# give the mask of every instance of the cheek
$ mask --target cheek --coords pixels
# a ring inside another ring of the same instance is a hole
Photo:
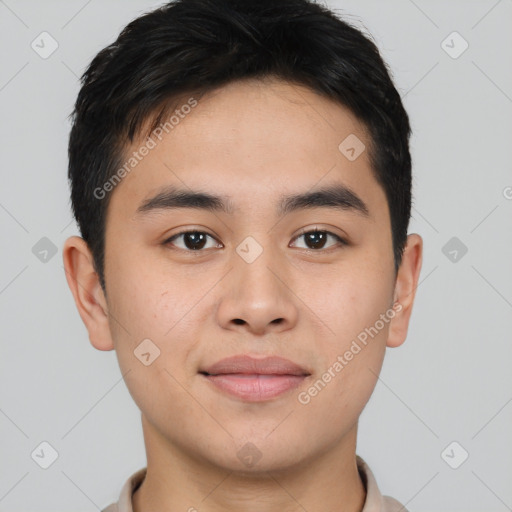
[[[389,314],[391,306],[392,284],[389,278],[389,269],[380,267],[376,263],[366,265],[352,266],[350,272],[340,272],[337,278],[332,279],[322,299],[319,294],[316,298],[319,315],[329,327],[328,336],[317,338],[319,349],[324,355],[321,379],[330,382],[326,385],[330,390],[325,393],[325,400],[339,400],[339,404],[348,409],[364,405],[372,392],[385,354],[386,342],[391,318]],[[319,389],[324,384],[319,383]]]
[[[340,433],[343,429],[356,423],[358,418],[373,392],[385,356],[386,342],[389,324],[380,320],[380,314],[387,310],[381,307],[386,301],[359,301],[354,298],[346,304],[346,309],[335,326],[336,337],[329,336],[330,341],[318,339],[319,349],[323,354],[323,367],[319,368],[315,379],[299,398],[300,404],[306,404],[307,414],[315,424],[320,420],[337,427]]]
[[[188,354],[193,347],[198,323],[191,314],[187,315],[195,301],[191,296],[174,292],[165,280],[156,278],[146,271],[126,273],[120,268],[111,296],[114,306],[110,326],[120,369],[125,378],[126,385],[135,403],[149,417],[162,416],[164,421],[171,420],[177,415],[186,414],[190,404],[182,385],[186,385],[186,378],[194,362],[188,358]],[[162,411],[162,403],[175,404]],[[173,288],[177,289],[173,280]]]
[[[199,332],[202,322],[198,321],[198,304],[211,286],[211,279],[197,280],[198,286],[190,286],[190,277],[183,272],[170,274],[168,269],[158,268],[154,265],[144,265],[142,257],[118,258],[118,264],[109,277],[109,309],[111,314],[110,327],[119,363],[123,373],[129,370],[132,379],[139,379],[135,376],[145,369],[145,374],[140,374],[142,388],[147,385],[146,379],[152,378],[157,380],[151,387],[158,388],[161,379],[170,378],[166,370],[178,378],[193,367],[196,361],[188,356],[200,339]],[[151,354],[145,358],[154,361],[146,367],[136,356],[147,352]],[[169,386],[169,382],[160,384]]]
[[[315,310],[330,328],[331,336],[335,340],[334,344],[337,349],[341,349],[348,343],[366,329],[374,325],[381,315],[391,307],[392,285],[386,273],[364,267],[358,268],[352,267],[348,272],[340,272],[330,280],[322,293],[318,293],[314,296],[315,304]]]
[[[182,272],[178,273],[173,269],[160,268],[146,258],[144,253],[135,253],[130,256],[118,256],[116,266],[110,270],[109,280],[111,301],[113,306],[111,310],[117,321],[112,323],[126,325],[125,331],[117,325],[116,330],[120,336],[125,336],[129,332],[131,338],[142,339],[146,338],[163,339],[166,335],[171,336],[173,329],[178,328],[182,320],[186,321],[187,314],[197,301],[196,295],[200,294],[202,290],[192,289],[187,283],[187,278]]]

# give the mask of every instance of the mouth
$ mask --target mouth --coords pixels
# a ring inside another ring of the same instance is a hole
[[[299,386],[311,373],[306,369],[286,359],[279,357],[256,358],[246,355],[242,355],[224,359],[198,372],[218,390],[230,396],[250,402],[259,402],[275,398]]]

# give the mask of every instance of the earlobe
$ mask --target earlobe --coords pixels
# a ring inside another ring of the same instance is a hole
[[[63,262],[67,283],[72,293],[79,313],[88,331],[91,344],[97,349],[106,351],[114,349],[109,326],[109,320],[107,303],[97,274],[94,267],[92,254],[86,242],[77,235],[66,239],[63,249]]]
[[[387,347],[396,347],[401,345],[406,339],[408,328],[422,264],[423,241],[420,235],[416,234],[410,234],[407,239],[407,243],[403,255],[401,264],[397,274],[394,294],[395,302],[398,306],[394,306],[395,316],[391,322],[388,334]]]

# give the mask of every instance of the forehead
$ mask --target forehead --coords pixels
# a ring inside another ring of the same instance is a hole
[[[271,206],[271,198],[337,183],[341,183],[365,197],[365,202],[371,204],[385,199],[371,169],[368,155],[369,139],[364,126],[345,107],[314,92],[306,87],[274,79],[235,81],[199,98],[183,96],[170,116],[174,116],[167,130],[149,136],[156,144],[126,175],[114,191],[109,208],[122,207],[131,216],[143,202],[164,186],[168,185],[213,192],[217,195],[232,198],[234,207],[244,206],[253,209]],[[139,139],[125,153],[126,160],[146,144],[149,139]],[[170,120],[168,115],[161,123]]]
[[[194,110],[181,121],[174,131],[180,139],[191,138],[198,144],[197,149],[207,150],[214,149],[224,156],[242,154],[261,164],[268,162],[275,164],[278,158],[292,162],[298,159],[317,160],[320,153],[337,155],[341,141],[351,134],[368,142],[365,129],[347,108],[324,97],[304,86],[268,78],[264,80],[249,79],[230,83],[205,95]],[[199,151],[186,155],[189,161],[202,157],[203,153]]]

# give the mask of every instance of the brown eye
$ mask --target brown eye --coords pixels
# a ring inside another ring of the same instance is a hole
[[[208,238],[215,240],[212,236],[207,233],[195,230],[190,230],[179,233],[173,236],[164,242],[165,245],[169,244],[178,245],[173,242],[182,237],[182,246],[177,247],[184,250],[193,251],[199,251],[205,248],[208,242]],[[213,247],[219,246],[214,244]]]
[[[326,249],[326,245],[329,238],[333,238],[337,243],[342,245],[346,245],[346,242],[341,238],[335,234],[328,231],[316,230],[307,231],[299,235],[296,239],[304,238],[306,249],[317,250]],[[332,244],[327,248],[329,248],[337,244]]]

